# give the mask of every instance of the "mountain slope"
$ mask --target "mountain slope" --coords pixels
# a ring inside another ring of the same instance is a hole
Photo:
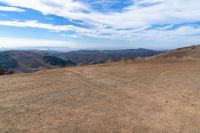
[[[9,70],[13,70],[17,72],[29,72],[38,70],[42,69],[59,67],[68,66],[72,66],[76,64],[71,61],[65,61],[57,57],[51,56],[46,56],[35,52],[27,51],[6,51],[0,53],[0,65],[2,65],[4,69]]]
[[[10,51],[0,52],[0,65],[2,65],[5,69],[9,70],[13,70],[16,72],[30,72],[43,69],[52,68],[58,67],[73,66],[77,64],[81,65],[84,64],[93,64],[104,63],[110,61],[125,60],[130,59],[134,59],[137,57],[143,57],[152,56],[160,53],[160,51],[149,50],[145,49],[135,49],[131,50],[105,50],[95,51],[97,50],[91,51],[84,50],[82,51],[76,51],[64,53],[60,52],[46,51]]]
[[[196,45],[198,46],[193,46],[181,48],[169,51],[165,53],[160,54],[150,58],[149,59],[164,61],[199,61],[200,59],[200,45]]]
[[[126,50],[87,50],[75,51],[64,53],[60,53],[55,55],[65,60],[67,59],[77,63],[78,64],[93,64],[104,63],[110,61],[114,61],[125,60],[134,59],[138,57],[147,57],[159,54],[162,52],[160,51],[158,51],[146,49],[130,49]]]
[[[15,59],[11,56],[9,52],[1,52],[0,55],[0,65],[2,65],[2,67],[8,69],[12,69],[18,67],[18,63],[17,63],[16,59]]]
[[[71,61],[70,60],[66,61],[54,56],[44,56],[43,58],[45,62],[53,66],[59,66],[63,67],[68,66],[73,66],[77,64]]]

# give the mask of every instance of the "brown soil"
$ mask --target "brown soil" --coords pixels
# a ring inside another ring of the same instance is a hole
[[[200,62],[153,62],[138,62],[129,61],[125,62],[111,63],[101,65],[97,65],[69,68],[49,70],[28,74],[19,74],[0,77],[0,133],[87,133],[89,132],[94,133],[163,133],[196,133],[200,132]]]

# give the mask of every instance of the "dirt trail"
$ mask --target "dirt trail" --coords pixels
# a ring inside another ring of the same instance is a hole
[[[0,133],[56,133],[65,132],[84,133],[93,132],[106,133],[158,133],[198,133],[200,130],[200,62],[165,62],[124,62],[112,63],[101,65],[95,65],[80,67],[69,68],[49,70],[28,74],[18,74],[0,77]]]

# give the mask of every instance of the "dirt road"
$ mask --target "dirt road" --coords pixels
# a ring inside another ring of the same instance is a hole
[[[86,133],[90,132],[93,133],[145,133],[200,133],[200,62],[161,63],[139,62],[129,62],[122,62],[99,65],[49,70],[28,74],[18,74],[0,77],[0,132],[3,133]]]

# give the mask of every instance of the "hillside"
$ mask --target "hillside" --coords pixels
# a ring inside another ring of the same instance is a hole
[[[12,70],[16,72],[30,72],[38,70],[46,69],[51,68],[56,68],[60,67],[73,66],[79,64],[79,65],[96,64],[104,63],[110,61],[116,61],[121,60],[134,59],[137,57],[147,57],[155,55],[160,53],[160,51],[149,50],[145,49],[133,49],[131,50],[111,50],[95,51],[97,50],[91,51],[76,51],[64,53],[63,52],[45,51],[35,51],[37,50],[29,51],[10,51],[0,52],[0,65],[1,65],[7,70]]]
[[[200,61],[197,60],[200,54],[199,46],[168,51],[170,52],[154,57],[154,59],[134,61],[123,61],[98,65],[80,66],[47,70],[26,74],[22,73],[0,77],[0,132],[5,133],[13,132],[18,133],[84,133],[93,132],[100,133],[114,133],[118,132],[123,133],[196,133],[200,131],[200,88]],[[169,57],[173,59],[176,58],[176,61],[168,62]],[[191,61],[191,57],[197,59]],[[177,53],[182,56],[177,57]],[[190,58],[188,60],[181,60]]]
[[[66,60],[66,61],[54,56],[40,54],[35,52],[27,51],[7,51],[3,52],[0,52],[0,65],[2,65],[4,69],[8,70],[12,70],[16,72],[30,72],[43,69],[61,67],[68,66],[72,66],[76,65],[75,63],[69,60]]]
[[[170,61],[170,60],[173,61],[200,61],[200,45],[196,45],[198,46],[193,46],[181,48],[166,52],[156,56],[148,58],[149,59],[164,61],[167,61],[165,60]]]
[[[129,49],[125,50],[87,50],[75,51],[64,53],[60,53],[56,54],[56,56],[61,58],[65,60],[70,60],[78,64],[95,64],[104,63],[110,61],[114,61],[127,60],[134,59],[138,57],[148,57],[160,54],[161,52],[162,51],[158,51],[147,49]]]

